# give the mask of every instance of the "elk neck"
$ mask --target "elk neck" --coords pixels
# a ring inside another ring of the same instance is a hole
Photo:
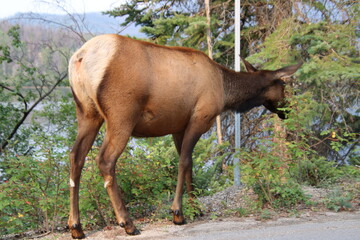
[[[229,110],[237,112],[245,112],[253,108],[261,105],[265,102],[264,91],[271,85],[271,81],[268,81],[263,73],[259,72],[254,73],[240,72],[236,72],[232,70],[226,68],[222,68],[223,83],[224,89],[224,111]]]

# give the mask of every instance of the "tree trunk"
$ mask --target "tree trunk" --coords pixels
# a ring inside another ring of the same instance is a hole
[[[273,140],[275,144],[274,155],[278,157],[281,163],[279,167],[279,171],[281,176],[280,179],[282,183],[285,183],[287,179],[286,176],[286,172],[288,169],[288,162],[290,158],[286,144],[286,135],[287,135],[285,127],[282,124],[282,120],[276,117],[275,116],[274,125],[274,138]]]
[[[207,37],[208,55],[212,60],[213,58],[213,54],[212,56],[213,50],[213,48],[211,38],[211,27],[210,8],[210,0],[205,0],[205,9],[207,21],[207,31],[206,33]],[[218,144],[222,144],[222,139],[221,120],[220,115],[216,117],[216,121],[217,133]]]

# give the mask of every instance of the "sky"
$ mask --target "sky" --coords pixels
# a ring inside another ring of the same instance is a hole
[[[58,7],[56,3],[58,2],[64,8],[68,11],[72,13],[98,12],[109,10],[125,2],[127,0],[11,0],[9,1],[3,0],[0,1],[6,1],[0,8],[0,18],[6,18],[20,12],[24,13],[24,12],[47,13],[53,13],[64,14],[65,12]]]

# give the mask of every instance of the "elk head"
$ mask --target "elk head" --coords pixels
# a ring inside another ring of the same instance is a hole
[[[248,72],[250,72],[258,75],[262,80],[270,83],[262,93],[263,102],[263,106],[272,112],[277,114],[282,120],[287,118],[288,111],[280,110],[287,106],[286,96],[285,91],[285,86],[290,77],[301,67],[302,63],[298,63],[298,64],[285,67],[274,71],[264,70],[258,70],[248,62],[244,59],[242,59]]]

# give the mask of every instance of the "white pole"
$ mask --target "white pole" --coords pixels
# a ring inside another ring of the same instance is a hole
[[[240,70],[240,27],[241,1],[239,0],[235,0],[235,71],[239,72]],[[240,113],[236,113],[235,116],[235,147],[237,150],[240,148],[241,134],[240,130],[241,128],[241,118]],[[240,162],[239,158],[235,158],[234,161],[234,185],[237,186],[241,186],[240,173]]]
[[[235,0],[235,71],[239,72],[240,70],[240,30],[240,19],[241,9],[240,4],[241,6],[240,0]]]

